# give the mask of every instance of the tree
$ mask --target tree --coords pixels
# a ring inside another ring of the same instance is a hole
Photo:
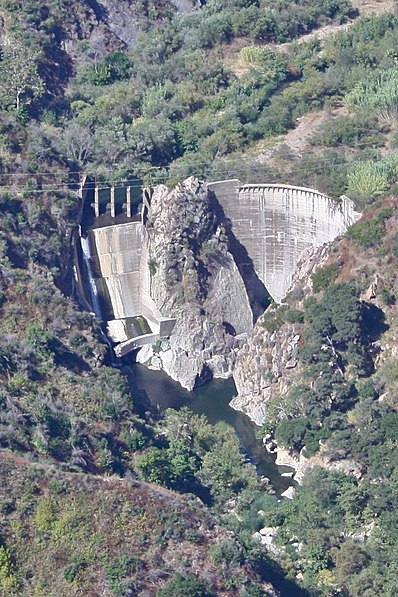
[[[218,423],[215,427],[218,432],[218,436],[217,440],[210,450],[203,456],[202,465],[199,475],[204,484],[210,486],[212,495],[219,500],[226,498],[240,491],[247,486],[249,482],[255,478],[255,470],[252,465],[243,463],[245,459],[242,453],[238,438],[235,435],[232,428],[223,423]]]
[[[171,477],[171,485],[176,489],[183,491],[191,491],[196,482],[195,475],[199,467],[200,460],[189,450],[182,439],[175,439],[171,444],[167,452],[170,465]]]
[[[77,120],[72,120],[64,130],[61,140],[61,151],[63,152],[67,159],[75,161],[79,166],[83,166],[92,160],[95,149],[95,142],[93,132],[89,126],[80,124]]]
[[[43,95],[45,91],[45,85],[39,74],[37,65],[38,59],[38,54],[12,38],[7,38],[7,40],[0,49],[0,98],[2,105],[6,108],[10,105],[14,106],[16,110],[20,109],[22,100],[25,95],[26,101],[37,98]]]
[[[283,419],[278,425],[275,432],[275,436],[278,442],[297,451],[300,451],[304,444],[304,438],[309,426],[310,421],[306,418],[297,418],[295,419]]]
[[[169,487],[171,486],[172,474],[170,464],[168,458],[167,450],[153,447],[143,453],[137,465],[137,466],[143,477],[147,481]]]

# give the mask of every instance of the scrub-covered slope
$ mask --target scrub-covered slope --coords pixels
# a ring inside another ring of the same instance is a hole
[[[158,487],[135,481],[106,477],[66,474],[55,468],[30,463],[1,451],[0,471],[1,535],[0,558],[0,593],[1,597],[41,595],[48,597],[104,595],[108,596],[157,595],[219,595],[224,597],[236,595],[236,586],[246,587],[248,596],[256,576],[251,568],[236,562],[225,563],[225,573],[221,575],[219,569],[223,549],[230,547],[239,555],[242,545],[229,534],[222,530],[203,505]],[[262,595],[276,595],[269,583],[264,583]]]

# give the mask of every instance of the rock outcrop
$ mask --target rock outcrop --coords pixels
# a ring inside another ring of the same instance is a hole
[[[360,479],[364,472],[363,466],[359,463],[351,459],[342,458],[341,460],[332,459],[329,453],[327,441],[325,445],[321,445],[318,453],[308,458],[304,456],[303,451],[297,456],[286,450],[282,447],[278,447],[277,454],[276,464],[282,466],[289,466],[295,469],[294,480],[301,484],[307,471],[316,466],[320,466],[329,470],[337,471]]]
[[[152,271],[151,284],[151,297],[165,316],[176,318],[176,325],[170,338],[155,345],[143,347],[136,358],[151,368],[162,369],[189,390],[211,377],[230,377],[239,351],[252,327],[253,316],[244,284],[234,260],[228,251],[227,239],[223,227],[219,225],[211,210],[206,185],[191,177],[171,190],[162,185],[155,188],[151,197],[145,223],[148,236],[148,262]]]
[[[263,318],[259,318],[249,339],[238,355],[233,375],[238,394],[230,403],[233,408],[243,411],[259,426],[264,424],[269,401],[276,396],[285,394],[295,381],[295,379],[300,379],[301,369],[298,359],[298,353],[303,324],[285,322],[275,330],[270,330],[265,327]],[[303,297],[312,290],[312,273],[324,265],[330,254],[331,244],[315,248],[311,248],[305,251],[298,262],[291,286],[289,291]]]
[[[283,410],[283,397],[291,387],[301,384],[303,380],[303,366],[297,358],[304,329],[301,323],[278,322],[275,330],[271,324],[272,318],[266,321],[261,317],[254,327],[253,333],[238,355],[234,372],[234,378],[239,395],[230,403],[233,408],[244,411],[257,425],[263,425],[267,419],[267,411],[272,408],[274,418],[276,410],[282,418],[290,415]],[[330,450],[327,441],[321,444],[318,452],[310,457],[306,457],[304,448],[299,454],[287,450],[280,446],[275,449],[275,440],[268,434],[268,444],[277,454],[276,465],[294,468],[294,480],[301,483],[307,471],[316,466],[352,475],[359,479],[363,473],[363,467],[355,461]],[[299,262],[290,291],[295,299],[295,304],[300,306],[312,291],[312,274],[325,265],[333,250],[333,245],[326,245],[315,250],[311,249],[305,252]]]
[[[301,324],[285,324],[276,331],[267,331],[260,320],[256,325],[253,333],[241,350],[238,356],[234,372],[234,380],[237,388],[238,394],[230,404],[234,409],[244,411],[259,427],[265,422],[266,416],[267,404],[273,396],[286,392],[296,373],[298,348],[301,335]]]

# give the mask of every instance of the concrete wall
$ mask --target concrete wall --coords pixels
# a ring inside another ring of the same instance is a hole
[[[140,270],[141,256],[141,249],[145,232],[143,227],[138,221],[125,224],[94,229],[89,231],[91,251],[95,265],[95,277],[104,280],[113,311],[114,319],[132,317],[141,314]]]
[[[124,356],[133,350],[140,348],[149,344],[154,345],[160,338],[160,334],[147,334],[129,340],[121,343],[115,347],[115,353],[118,358]]]
[[[232,233],[246,250],[256,273],[274,299],[279,302],[283,299],[289,287],[293,273],[300,256],[305,249],[318,246],[330,241],[346,231],[360,216],[354,209],[353,202],[347,198],[343,198],[340,205],[316,190],[286,185],[260,184],[241,185],[238,180],[228,180],[208,184],[208,188],[213,192],[224,213],[226,218],[230,220]]]
[[[88,230],[88,236],[92,260],[94,277],[101,303],[106,305],[108,311],[104,318],[108,322],[109,332],[114,341],[126,341],[127,320],[137,316],[143,316],[149,324],[152,332],[157,335],[168,336],[174,327],[175,320],[164,318],[151,297],[151,281],[148,263],[149,258],[148,245],[150,241],[144,226],[139,222],[130,222],[126,223]]]

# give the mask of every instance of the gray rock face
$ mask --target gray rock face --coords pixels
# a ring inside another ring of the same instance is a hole
[[[188,13],[192,12],[195,8],[199,8],[201,4],[199,0],[172,0],[172,4],[176,7],[177,11],[181,13]]]
[[[287,490],[282,493],[281,496],[286,498],[287,499],[291,500],[294,499],[295,495],[296,492],[294,487],[292,486],[290,486]]]
[[[329,470],[341,472],[347,475],[351,475],[359,479],[362,477],[364,471],[361,464],[351,459],[342,458],[341,460],[332,459],[329,454],[327,442],[319,448],[320,449],[318,453],[308,458],[304,456],[303,451],[298,455],[295,455],[281,447],[278,447],[276,465],[288,465],[295,469],[294,478],[300,485],[307,471],[316,466],[320,466]]]
[[[302,324],[285,323],[275,331],[266,331],[261,318],[257,321],[252,334],[238,356],[234,372],[234,380],[239,394],[230,403],[233,408],[244,411],[257,425],[263,425],[266,419],[267,405],[270,399],[278,394],[285,394],[296,379],[300,378],[301,370],[298,361],[298,353],[302,330]],[[312,290],[312,273],[324,265],[330,254],[330,245],[326,244],[320,247],[307,249],[298,261],[289,292],[298,293],[303,296]],[[282,463],[290,465],[288,461]]]
[[[302,381],[302,367],[297,359],[302,330],[302,325],[285,323],[272,332],[266,330],[260,319],[255,326],[253,333],[238,355],[234,372],[234,378],[239,395],[231,401],[231,406],[244,412],[260,426],[266,419],[268,404],[270,400],[286,393],[291,386]],[[294,480],[301,484],[306,472],[315,466],[338,471],[361,478],[363,470],[360,464],[331,452],[326,441],[314,456],[305,457],[303,451],[299,454],[291,452],[278,445],[276,464],[294,468]],[[330,254],[332,246],[326,245],[315,250],[311,248],[303,254],[298,264],[290,292],[294,293],[299,292],[302,299],[312,290],[312,273],[324,265]],[[281,495],[290,499],[294,497],[290,492]]]
[[[130,0],[101,0],[101,4],[104,9],[104,20],[106,20],[109,28],[112,33],[128,47],[132,47],[136,40],[138,34],[143,28],[136,1]],[[170,2],[171,8],[175,8],[176,12],[185,13],[190,13],[197,7],[196,3],[189,0],[173,0]]]
[[[145,347],[138,355],[138,360],[153,368],[160,368],[190,391],[197,384],[212,377],[230,377],[238,352],[252,328],[253,317],[243,281],[232,257],[229,253],[225,235],[211,211],[206,186],[195,179],[190,178],[170,191],[163,185],[156,187],[152,196],[146,222],[148,237],[148,256],[154,272],[151,279],[151,297],[165,316],[175,317],[177,321],[170,339],[159,347]]]
[[[148,22],[142,2],[140,7],[136,0],[92,0],[79,2],[77,13],[71,16],[71,22],[68,26],[68,38],[63,43],[63,47],[73,59],[80,55],[79,40],[85,39],[90,42],[90,50],[88,56],[91,60],[97,61],[105,57],[109,51],[120,50],[134,47],[139,33],[147,28]],[[163,3],[165,20],[167,20],[167,11],[188,14],[200,8],[200,2],[193,0],[171,0]],[[87,60],[87,53],[84,59]]]
[[[111,32],[128,47],[131,47],[135,42],[139,29],[139,21],[136,10],[132,2],[124,0],[101,0],[101,3],[105,10],[104,13],[104,18],[107,22]]]
[[[278,331],[270,332],[264,328],[259,320],[256,325],[253,333],[238,355],[234,372],[234,380],[237,388],[238,394],[230,404],[234,409],[244,411],[256,424],[261,426],[265,422],[266,416],[267,404],[271,397],[278,393],[285,393],[294,377],[301,331],[301,324],[284,324]]]

